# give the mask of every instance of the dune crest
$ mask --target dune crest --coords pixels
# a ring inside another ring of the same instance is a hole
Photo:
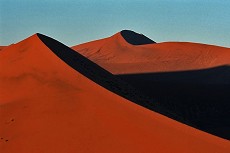
[[[230,142],[179,123],[135,104],[113,93],[92,81],[71,67],[57,56],[54,51],[45,45],[43,42],[57,44],[55,40],[45,38],[38,33],[26,39],[6,48],[4,52],[0,52],[0,137],[0,150],[4,153],[10,153],[15,152],[19,153],[32,152],[36,153],[45,152],[53,153],[70,152],[165,152],[181,152],[192,153],[196,152],[209,153],[221,153],[230,151]],[[70,49],[64,49],[62,55]],[[78,66],[84,66],[80,62]]]

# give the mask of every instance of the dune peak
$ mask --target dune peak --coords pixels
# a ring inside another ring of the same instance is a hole
[[[140,34],[130,30],[122,30],[120,33],[123,38],[129,43],[133,45],[141,45],[150,44],[157,43],[155,42],[149,38],[142,34]]]

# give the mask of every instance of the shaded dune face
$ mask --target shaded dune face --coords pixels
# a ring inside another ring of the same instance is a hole
[[[126,81],[130,84],[134,86],[135,88],[140,90],[148,96],[153,98],[161,103],[162,107],[166,109],[171,112],[177,112],[177,115],[182,117],[190,123],[197,128],[221,137],[226,139],[230,139],[230,120],[227,116],[229,116],[230,112],[230,106],[229,101],[230,97],[229,93],[230,87],[230,66],[222,66],[219,67],[208,69],[192,71],[172,72],[158,73],[149,73],[120,75],[116,75],[121,79]]]
[[[136,32],[128,30],[124,30],[120,32],[123,38],[129,43],[133,45],[140,45],[151,44],[155,43],[155,42],[142,34],[134,33]]]
[[[229,80],[230,74],[229,66],[230,60],[230,49],[222,47],[195,43],[179,42],[173,42],[157,43],[137,46],[130,44],[120,32],[108,38],[74,46],[73,49],[95,62],[121,79],[125,81],[150,98],[160,103],[161,107],[171,113],[181,117],[182,118],[178,119],[167,113],[168,116],[195,127],[226,139],[230,139],[230,134],[228,129],[230,128],[230,119],[227,117],[230,113],[230,105],[228,101],[230,97],[228,92],[230,88]],[[132,38],[133,33],[127,32]],[[153,110],[154,106],[147,107]]]
[[[83,57],[76,54],[74,58],[67,58],[66,55],[72,55],[72,50],[60,43],[48,37],[38,34],[30,37],[14,45],[7,47],[4,52],[0,52],[0,119],[0,150],[4,153],[10,153],[15,152],[20,153],[31,152],[36,153],[45,152],[49,153],[78,152],[160,152],[168,153],[173,152],[183,152],[192,153],[196,152],[209,153],[221,153],[230,151],[230,142],[187,126],[139,106],[115,94],[88,78],[87,74],[91,71],[96,72],[95,68],[102,73],[101,69],[91,64]],[[79,68],[74,67],[72,63],[71,59],[79,59],[75,61]],[[103,71],[106,76],[110,73]]]

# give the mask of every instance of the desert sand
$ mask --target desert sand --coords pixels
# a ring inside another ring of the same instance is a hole
[[[205,153],[226,153],[230,151],[230,145],[229,141],[217,137],[198,130],[180,123],[135,104],[113,93],[102,86],[97,84],[81,73],[71,67],[62,60],[48,47],[42,42],[53,43],[58,43],[51,40],[43,39],[43,36],[36,34],[18,43],[5,48],[0,54],[0,139],[0,149],[2,153],[11,153],[15,152],[20,153],[61,153],[66,152],[70,153],[79,152],[117,152],[151,152],[166,153],[177,152],[196,153],[200,152]],[[79,69],[84,69],[84,65],[76,61],[80,67]],[[118,40],[123,42],[117,33]],[[110,47],[116,47],[112,43]],[[98,49],[93,47],[96,53]],[[89,66],[87,71],[91,71]],[[66,49],[62,53],[65,54]],[[111,57],[107,54],[106,57]],[[139,60],[135,59],[136,63]],[[93,42],[97,44],[100,42]]]

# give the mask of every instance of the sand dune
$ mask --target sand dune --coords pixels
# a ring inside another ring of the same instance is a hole
[[[6,48],[4,52],[0,52],[0,138],[0,149],[2,153],[10,153],[15,152],[20,153],[31,152],[35,153],[92,152],[160,152],[164,153],[171,152],[181,152],[192,153],[196,152],[209,153],[226,153],[230,151],[230,145],[229,141],[213,136],[182,124],[137,105],[115,94],[88,78],[89,71],[95,71],[96,65],[93,70],[84,63],[88,60],[81,56],[76,54],[79,61],[73,61],[77,64],[79,72],[70,62],[61,60],[61,57],[68,55],[71,50],[52,39],[39,34],[35,34],[27,39]],[[98,68],[101,73],[106,76],[110,74]],[[74,59],[69,56],[69,60]]]
[[[133,45],[128,42],[126,37],[133,37],[138,34],[130,31],[127,35],[122,35],[123,30],[111,37],[74,46],[72,48],[86,57],[94,61],[107,70],[115,74],[139,73],[166,72],[176,71],[191,70],[210,68],[218,66],[226,65],[230,63],[230,49],[222,47],[195,43],[181,42],[171,42],[155,43],[149,44],[145,43],[145,37],[141,42],[137,37],[136,41],[140,41],[139,45]]]

